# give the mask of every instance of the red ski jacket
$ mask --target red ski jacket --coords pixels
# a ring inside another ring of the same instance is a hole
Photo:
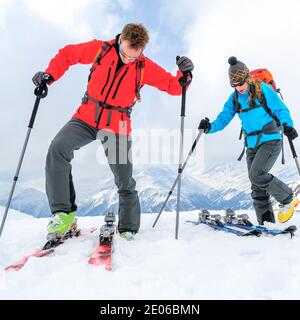
[[[112,47],[102,58],[99,65],[95,65],[95,69],[88,83],[87,92],[88,96],[95,100],[102,102],[97,107],[95,101],[88,100],[81,104],[73,116],[98,129],[112,131],[117,134],[130,135],[131,131],[131,125],[130,114],[116,110],[100,107],[103,102],[106,105],[116,107],[123,110],[133,105],[136,98],[136,76],[138,68],[137,63],[142,60],[144,66],[143,71],[143,76],[141,80],[141,86],[148,85],[155,87],[172,95],[179,96],[183,92],[178,80],[182,77],[182,72],[178,71],[176,77],[166,71],[161,67],[143,55],[140,57],[139,61],[124,65],[116,73],[116,68],[118,63],[119,55],[114,45],[116,40],[112,40],[108,42]],[[99,40],[94,40],[89,42],[73,45],[69,45],[59,50],[58,54],[51,60],[49,65],[45,72],[51,75],[55,81],[62,77],[69,67],[78,63],[85,64],[92,64],[104,42]]]

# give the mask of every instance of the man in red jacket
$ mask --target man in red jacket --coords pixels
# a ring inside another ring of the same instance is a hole
[[[76,214],[75,193],[71,171],[71,161],[74,156],[74,151],[99,138],[105,147],[105,153],[110,167],[113,172],[119,195],[119,216],[118,229],[122,238],[131,239],[138,232],[140,225],[140,205],[138,195],[135,189],[136,183],[132,176],[133,167],[131,160],[131,125],[130,116],[132,108],[136,101],[140,101],[140,88],[146,84],[155,87],[172,95],[180,95],[182,91],[179,81],[185,72],[190,74],[194,67],[192,61],[184,56],[176,61],[179,69],[175,77],[142,54],[149,40],[148,32],[142,24],[128,24],[115,39],[107,42],[96,40],[75,45],[68,45],[62,49],[58,53],[51,61],[45,72],[39,72],[33,77],[33,81],[36,86],[40,86],[47,77],[48,84],[57,81],[73,64],[92,64],[86,92],[79,107],[71,119],[59,132],[50,145],[46,162],[46,191],[52,215],[51,220],[48,225],[48,239],[55,239],[62,236],[76,226]]]

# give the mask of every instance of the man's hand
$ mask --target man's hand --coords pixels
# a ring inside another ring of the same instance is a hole
[[[290,126],[289,126],[285,123],[284,125],[283,123],[284,133],[285,135],[292,140],[293,140],[298,137],[298,133],[297,133],[296,129]]]
[[[194,65],[192,61],[188,58],[184,56],[181,57],[176,60],[176,64],[178,65],[179,70],[183,72],[183,73],[188,72],[192,72],[194,69]]]
[[[35,74],[32,79],[33,82],[36,87],[39,87],[45,84],[49,84],[53,82],[54,81],[53,77],[49,74],[40,71]]]
[[[199,130],[203,130],[205,132],[203,133],[207,133],[209,132],[211,128],[211,124],[208,118],[204,118],[206,119],[202,119],[200,123],[198,128]]]

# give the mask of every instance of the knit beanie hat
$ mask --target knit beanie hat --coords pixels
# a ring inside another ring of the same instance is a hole
[[[229,72],[229,76],[231,85],[242,83],[250,79],[250,72],[246,65],[242,62],[237,60],[237,58],[235,57],[231,57],[228,59],[229,65],[230,63]]]

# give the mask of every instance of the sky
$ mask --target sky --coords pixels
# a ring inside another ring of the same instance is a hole
[[[275,0],[226,0],[199,1],[193,0],[153,0],[149,1],[125,0],[0,0],[0,68],[1,72],[0,83],[1,100],[0,105],[0,171],[14,171],[18,161],[35,99],[31,79],[36,72],[46,68],[50,60],[59,49],[70,43],[78,43],[96,39],[109,40],[115,37],[127,22],[142,22],[149,29],[151,41],[145,51],[147,56],[175,75],[177,68],[175,62],[177,54],[190,57],[195,65],[193,82],[188,91],[185,124],[186,132],[185,155],[197,133],[198,124],[202,118],[207,117],[214,121],[232,91],[228,81],[228,57],[234,55],[252,69],[265,67],[271,70],[278,85],[282,90],[287,105],[291,112],[296,128],[300,130],[300,122],[297,117],[299,105],[300,59],[299,51],[300,21],[298,17],[300,2],[296,0],[279,1]],[[48,97],[41,101],[39,110],[29,143],[22,170],[26,174],[31,174],[39,177],[43,176],[47,150],[51,141],[59,130],[71,117],[79,105],[84,92],[89,71],[89,66],[79,65],[72,67],[58,82],[51,86]],[[141,133],[149,137],[154,130],[161,130],[166,134],[171,132],[179,137],[180,119],[180,97],[172,97],[153,88],[147,87],[142,90],[143,103],[137,106],[133,113],[133,138]],[[206,164],[236,161],[242,147],[238,139],[240,124],[237,116],[223,132],[203,137],[201,146],[197,150],[194,160]],[[105,162],[100,143],[96,142],[76,152],[73,164],[79,176],[90,176],[101,172],[99,162]],[[149,143],[146,152],[151,153],[156,147]],[[141,148],[141,143],[136,142],[136,149]],[[299,150],[299,139],[295,143]]]

